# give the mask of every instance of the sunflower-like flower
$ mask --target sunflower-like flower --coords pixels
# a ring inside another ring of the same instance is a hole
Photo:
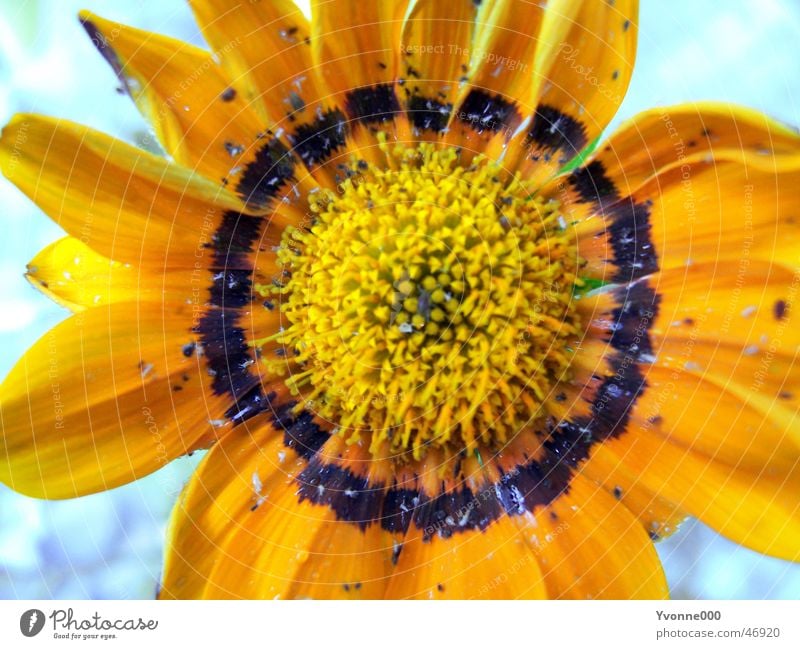
[[[173,510],[160,597],[471,598],[664,597],[669,591],[653,544],[691,514],[744,546],[788,560],[800,559],[800,450],[797,292],[800,285],[800,136],[751,110],[715,104],[670,107],[641,114],[596,147],[628,87],[636,48],[637,3],[438,0],[313,0],[310,22],[289,0],[194,0],[191,5],[212,52],[83,13],[81,23],[153,128],[167,156],[152,155],[83,126],[35,115],[16,116],[2,133],[3,173],[70,235],[43,250],[27,268],[31,283],[75,313],[29,349],[2,385],[2,481],[24,494],[62,499],[109,489],[147,475],[178,456],[210,448]]]

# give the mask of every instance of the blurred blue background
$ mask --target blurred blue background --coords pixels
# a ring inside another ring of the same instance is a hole
[[[43,502],[21,496],[0,485],[0,598],[152,598],[159,574],[165,526],[172,503],[198,458],[180,460],[146,479],[111,492],[66,502]],[[642,0],[638,61],[630,90],[615,123],[651,106],[717,98],[749,105],[791,124],[800,125],[800,5],[794,0],[730,0],[726,3]],[[85,7],[110,18],[200,44],[202,40],[187,7],[179,0],[25,0],[0,3],[0,124],[19,111],[56,115],[84,123],[143,146],[148,129],[128,98],[116,93],[117,79],[86,37],[75,16]],[[800,598],[800,566],[760,556],[734,545],[695,521],[687,521],[676,534],[658,545],[674,598]],[[0,376],[7,372],[25,349],[67,313],[34,291],[23,278],[24,265],[43,247],[63,233],[3,178],[0,187],[4,229],[0,247]]]

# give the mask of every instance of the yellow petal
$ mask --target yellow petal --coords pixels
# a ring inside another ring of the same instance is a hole
[[[0,386],[3,435],[0,447],[0,480],[20,492],[38,497],[66,498],[109,489],[152,473],[174,458],[206,445],[231,426],[225,415],[231,404],[229,395],[215,392],[212,378],[198,352],[196,336],[190,331],[191,307],[184,304],[186,315],[164,314],[162,308],[135,302],[96,307],[74,315],[54,328],[27,351]]]
[[[84,126],[34,115],[18,115],[4,128],[0,145],[0,165],[5,175],[66,231],[101,255],[116,261],[160,268],[173,267],[193,268],[196,261],[205,257],[205,247],[220,224],[226,211],[243,209],[243,202],[233,195],[185,169]]]
[[[82,311],[91,306],[105,304],[114,301],[131,301],[136,299],[138,285],[135,269],[98,254],[75,237],[65,237],[44,248],[28,265],[26,277],[31,284],[58,303],[73,311]]]

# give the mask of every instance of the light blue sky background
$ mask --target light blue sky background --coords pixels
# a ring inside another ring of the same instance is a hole
[[[0,598],[132,598],[153,596],[160,567],[165,522],[174,498],[193,466],[192,460],[181,460],[147,479],[112,492],[67,502],[43,502],[22,497],[0,486]],[[705,99],[726,100],[751,105],[794,125],[800,124],[800,5],[794,0],[732,0],[722,3],[709,0],[642,1],[638,62],[630,90],[616,122],[650,106]],[[0,124],[19,111],[41,112],[85,123],[135,143],[146,133],[146,125],[127,98],[115,93],[116,79],[77,23],[77,9],[86,8],[120,21],[202,44],[188,8],[179,0],[24,0],[0,3]],[[800,598],[800,567],[759,556],[728,542],[691,520],[673,537],[659,544],[674,597]],[[28,345],[65,316],[65,312],[31,289],[22,276],[24,266],[41,247],[59,237],[62,233],[8,183],[0,179],[0,202],[3,226],[0,241],[0,374],[5,374]]]

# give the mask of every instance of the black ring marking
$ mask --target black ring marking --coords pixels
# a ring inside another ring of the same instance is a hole
[[[294,179],[295,163],[287,147],[275,137],[261,147],[257,152],[254,160],[247,165],[236,187],[236,191],[248,205],[263,206],[267,204],[269,200],[277,195],[283,185]]]
[[[259,377],[247,369],[255,362],[246,338],[245,330],[238,326],[239,314],[236,310],[211,309],[201,319],[194,331],[199,334],[209,374],[213,377],[212,388],[215,395],[229,395],[233,400],[232,406],[226,411],[225,416],[236,421],[245,419],[258,413],[265,405],[261,391]]]
[[[262,217],[252,217],[233,211],[226,211],[222,216],[220,224],[211,237],[211,242],[208,246],[214,251],[214,262],[211,267],[222,269],[230,266],[231,258],[245,256],[253,251],[254,244],[258,241],[264,223]]]
[[[612,279],[617,283],[626,283],[658,271],[659,267],[657,255],[651,238],[650,204],[637,203],[631,198],[626,198],[607,208],[606,215],[612,222],[607,228],[607,235],[613,251],[613,262],[617,269]]]
[[[439,101],[426,98],[420,95],[414,95],[407,101],[407,113],[412,124],[420,130],[428,130],[438,133],[444,131],[447,126],[452,109],[452,104],[445,104]]]
[[[379,511],[383,496],[383,487],[370,485],[368,479],[356,476],[348,470],[334,464],[323,463],[318,456],[314,456],[297,479],[299,485],[298,494],[300,503],[307,499],[316,504],[325,505],[335,512],[338,519],[354,523],[364,529],[375,520],[375,511]]]
[[[331,435],[315,423],[312,414],[304,410],[295,415],[293,411],[297,402],[289,402],[275,408],[273,420],[277,428],[284,431],[284,445],[294,450],[298,455],[307,460],[311,459],[322,447]],[[274,401],[274,393],[269,400]]]
[[[192,331],[199,335],[208,372],[212,377],[212,389],[215,395],[229,395],[234,400],[232,405],[224,415],[235,422],[244,420],[263,410],[268,404],[261,389],[259,377],[248,369],[256,360],[247,339],[245,330],[239,326],[240,313],[239,309],[252,301],[252,267],[247,258],[259,238],[266,219],[228,211],[223,214],[221,222],[211,239],[209,246],[214,252],[209,269],[214,275],[209,290],[209,308]]]
[[[546,105],[539,105],[536,110],[531,127],[526,135],[525,146],[533,149],[532,159],[537,160],[541,151],[548,162],[553,154],[559,151],[563,152],[558,164],[564,164],[580,153],[588,143],[585,127],[581,122],[553,107]]]
[[[213,282],[210,288],[211,298],[211,303],[229,308],[240,308],[249,304],[252,298],[252,271],[245,269],[230,269],[220,271],[213,276]]]
[[[346,119],[343,113],[338,109],[334,108],[318,115],[314,122],[301,125],[292,133],[288,134],[287,138],[292,145],[294,151],[307,167],[311,168],[327,160],[335,152],[345,145],[346,131]]]
[[[649,357],[653,355],[652,342],[646,332],[658,312],[661,300],[661,296],[655,293],[646,280],[640,280],[625,287],[621,287],[615,290],[614,294],[620,306],[616,308],[612,314],[614,325],[609,342],[612,347],[627,356],[633,357],[638,361]]]
[[[498,95],[493,96],[482,90],[476,88],[471,90],[458,109],[457,119],[480,134],[486,131],[497,132],[502,130],[508,131],[509,136],[514,129],[521,123],[521,117],[515,105]]]
[[[377,85],[358,88],[347,93],[345,101],[345,108],[348,114],[355,120],[368,124],[377,124],[392,120],[400,110],[400,106],[392,84],[379,84]]]
[[[602,162],[595,160],[569,174],[567,181],[578,195],[580,202],[595,204],[600,214],[610,223],[604,231],[595,235],[599,237],[607,236],[613,252],[613,262],[617,269],[611,280],[617,283],[626,283],[658,271],[659,267],[657,254],[652,242],[650,215],[651,203],[637,203],[631,197],[621,198],[615,184],[609,177]]]
[[[573,188],[578,195],[580,202],[589,203],[597,203],[600,207],[616,201],[620,198],[617,188],[608,175],[602,162],[598,160],[593,161],[575,170],[568,176],[567,181]]]

